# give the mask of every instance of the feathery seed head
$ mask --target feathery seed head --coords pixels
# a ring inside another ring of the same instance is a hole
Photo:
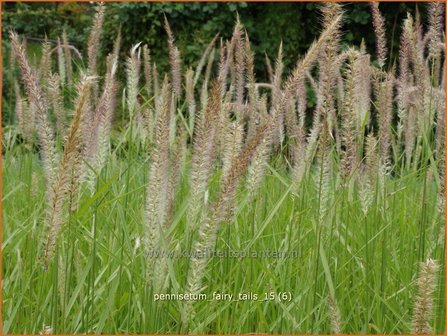
[[[430,325],[433,312],[433,295],[436,289],[437,275],[439,267],[438,263],[435,260],[429,259],[426,261],[419,264],[419,275],[417,281],[417,292],[414,310],[413,312],[412,333],[417,334],[430,334],[432,330]]]
[[[386,34],[385,21],[379,9],[379,2],[371,2],[371,9],[373,21],[373,25],[376,36],[376,50],[378,63],[380,67],[384,66],[387,56],[388,51],[386,44]]]

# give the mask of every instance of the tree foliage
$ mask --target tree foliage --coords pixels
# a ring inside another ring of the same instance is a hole
[[[249,34],[256,56],[255,69],[259,78],[266,78],[265,53],[274,61],[279,44],[283,42],[286,69],[290,67],[307,48],[321,28],[321,22],[319,10],[321,3],[252,3],[240,2],[172,3],[160,2],[140,3],[126,2],[118,3],[114,2],[107,5],[106,23],[103,38],[103,53],[111,49],[117,33],[121,26],[123,39],[123,52],[129,50],[132,45],[140,41],[147,44],[151,50],[152,56],[163,71],[167,65],[167,53],[166,34],[163,27],[163,13],[168,18],[183,58],[184,64],[194,66],[207,44],[217,32],[224,38],[231,36],[233,26],[238,14]],[[92,3],[19,3],[4,3],[3,20],[3,35],[12,28],[29,38],[31,42],[35,42],[34,38],[43,38],[46,34],[49,39],[56,40],[65,28],[71,42],[81,51],[86,49],[86,42],[93,11]],[[369,52],[374,52],[374,35],[372,30],[369,3],[351,3],[344,5],[346,16],[343,28],[344,32],[343,39],[347,44],[360,44],[363,37]],[[388,43],[393,55],[396,54],[401,23],[407,11],[415,14],[418,3],[381,3],[380,8],[386,20],[387,28],[393,37]],[[424,9],[421,5],[421,16],[425,16]]]

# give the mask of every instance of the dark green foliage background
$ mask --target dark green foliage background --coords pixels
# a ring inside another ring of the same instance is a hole
[[[157,62],[163,69],[166,65],[166,36],[163,26],[163,12],[167,16],[182,52],[185,64],[194,65],[198,60],[205,46],[218,31],[225,38],[230,38],[237,12],[247,30],[257,55],[256,64],[258,75],[265,76],[264,59],[265,52],[273,59],[281,40],[283,41],[286,66],[290,66],[306,49],[320,31],[320,14],[318,9],[322,3],[256,3],[236,2],[221,3],[215,2],[197,3],[115,3],[108,4],[103,43],[103,52],[109,51],[121,24],[123,35],[123,51],[126,52],[134,44],[140,41],[149,45]],[[42,38],[46,33],[50,39],[56,39],[66,29],[72,42],[81,50],[85,49],[94,8],[91,3],[23,3],[4,3],[2,18],[3,35],[12,28],[28,37]],[[346,44],[359,44],[364,37],[369,52],[374,53],[374,39],[368,3],[346,3],[344,7],[346,12],[343,39]],[[386,19],[390,47],[396,52],[401,23],[408,11],[414,14],[417,7],[425,15],[425,5],[418,3],[381,3],[380,8]]]

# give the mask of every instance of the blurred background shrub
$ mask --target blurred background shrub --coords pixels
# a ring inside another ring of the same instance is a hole
[[[108,4],[103,41],[103,53],[110,51],[120,25],[123,33],[123,52],[128,51],[132,45],[141,41],[150,47],[154,59],[163,71],[167,64],[167,51],[166,34],[163,28],[163,13],[167,16],[174,33],[185,64],[193,65],[197,62],[204,48],[217,32],[225,38],[230,38],[237,13],[248,32],[256,55],[256,72],[262,79],[266,77],[264,53],[274,60],[281,39],[283,41],[285,64],[289,68],[308,47],[320,30],[320,3],[289,3],[231,2],[155,3],[116,2]],[[46,3],[3,3],[3,37],[11,28],[28,38],[28,42],[39,42],[46,34],[51,41],[57,39],[65,28],[71,42],[81,51],[85,49],[95,3],[60,2]],[[374,53],[374,39],[368,3],[352,3],[344,5],[346,13],[343,38],[346,43],[359,45],[364,37],[369,52]],[[395,56],[397,49],[400,26],[408,11],[414,14],[418,7],[421,11],[421,16],[425,16],[424,7],[417,3],[381,3],[380,8],[385,17],[390,38],[389,46]]]

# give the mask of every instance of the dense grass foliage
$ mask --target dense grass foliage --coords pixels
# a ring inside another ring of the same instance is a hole
[[[14,107],[14,122],[4,126],[2,144],[3,166],[3,270],[3,333],[81,334],[178,333],[308,333],[427,334],[445,331],[445,77],[444,7],[439,3],[428,4],[428,23],[424,26],[419,15],[409,15],[402,23],[397,66],[389,66],[390,50],[386,21],[378,2],[369,5],[375,37],[375,55],[368,53],[365,44],[347,46],[343,5],[328,2],[321,7],[321,32],[303,55],[295,57],[295,65],[289,68],[283,61],[286,48],[279,42],[276,59],[264,58],[269,80],[257,80],[255,63],[259,62],[248,33],[238,16],[230,39],[217,35],[211,39],[194,68],[185,66],[182,47],[165,15],[163,25],[167,36],[166,73],[154,62],[152,46],[136,42],[129,51],[121,51],[122,40],[131,38],[124,27],[117,34],[112,47],[104,51],[100,45],[107,25],[108,4],[97,4],[84,54],[71,44],[66,31],[57,40],[56,48],[46,39],[36,55],[14,30],[9,31],[10,54],[8,75],[14,99],[3,106]]]
[[[246,204],[246,192],[242,189],[238,194],[239,207],[234,221],[225,225],[219,234],[216,251],[275,251],[292,252],[288,258],[213,258],[208,266],[205,293],[221,292],[233,294],[253,292],[262,297],[264,292],[292,292],[291,302],[225,301],[198,302],[195,333],[330,333],[326,298],[332,291],[335,295],[340,312],[342,331],[348,333],[409,333],[416,288],[418,261],[430,256],[444,266],[443,219],[436,209],[436,182],[425,175],[409,174],[398,179],[388,178],[382,195],[377,194],[368,214],[361,212],[358,190],[344,187],[335,178],[330,187],[331,198],[324,223],[319,223],[319,190],[313,178],[305,181],[296,197],[291,194],[290,183],[283,164],[271,166],[254,200]],[[39,333],[45,325],[51,325],[55,333],[181,333],[180,303],[175,301],[154,302],[151,290],[146,284],[146,258],[142,242],[142,209],[144,204],[147,163],[142,159],[124,160],[112,155],[92,195],[85,191],[77,212],[72,215],[63,233],[63,240],[56,257],[64,270],[63,281],[56,262],[45,272],[38,260],[45,236],[43,178],[37,156],[28,154],[16,156],[12,153],[5,156],[3,171],[3,262],[4,333]],[[173,240],[172,249],[179,252],[189,250],[183,234],[188,201],[187,183],[183,182],[176,206],[176,214],[171,228]],[[178,258],[169,259],[169,273],[172,283],[167,292],[182,292],[188,267],[188,259],[178,254]],[[444,271],[439,273],[435,299],[434,331],[441,334],[445,327]]]

